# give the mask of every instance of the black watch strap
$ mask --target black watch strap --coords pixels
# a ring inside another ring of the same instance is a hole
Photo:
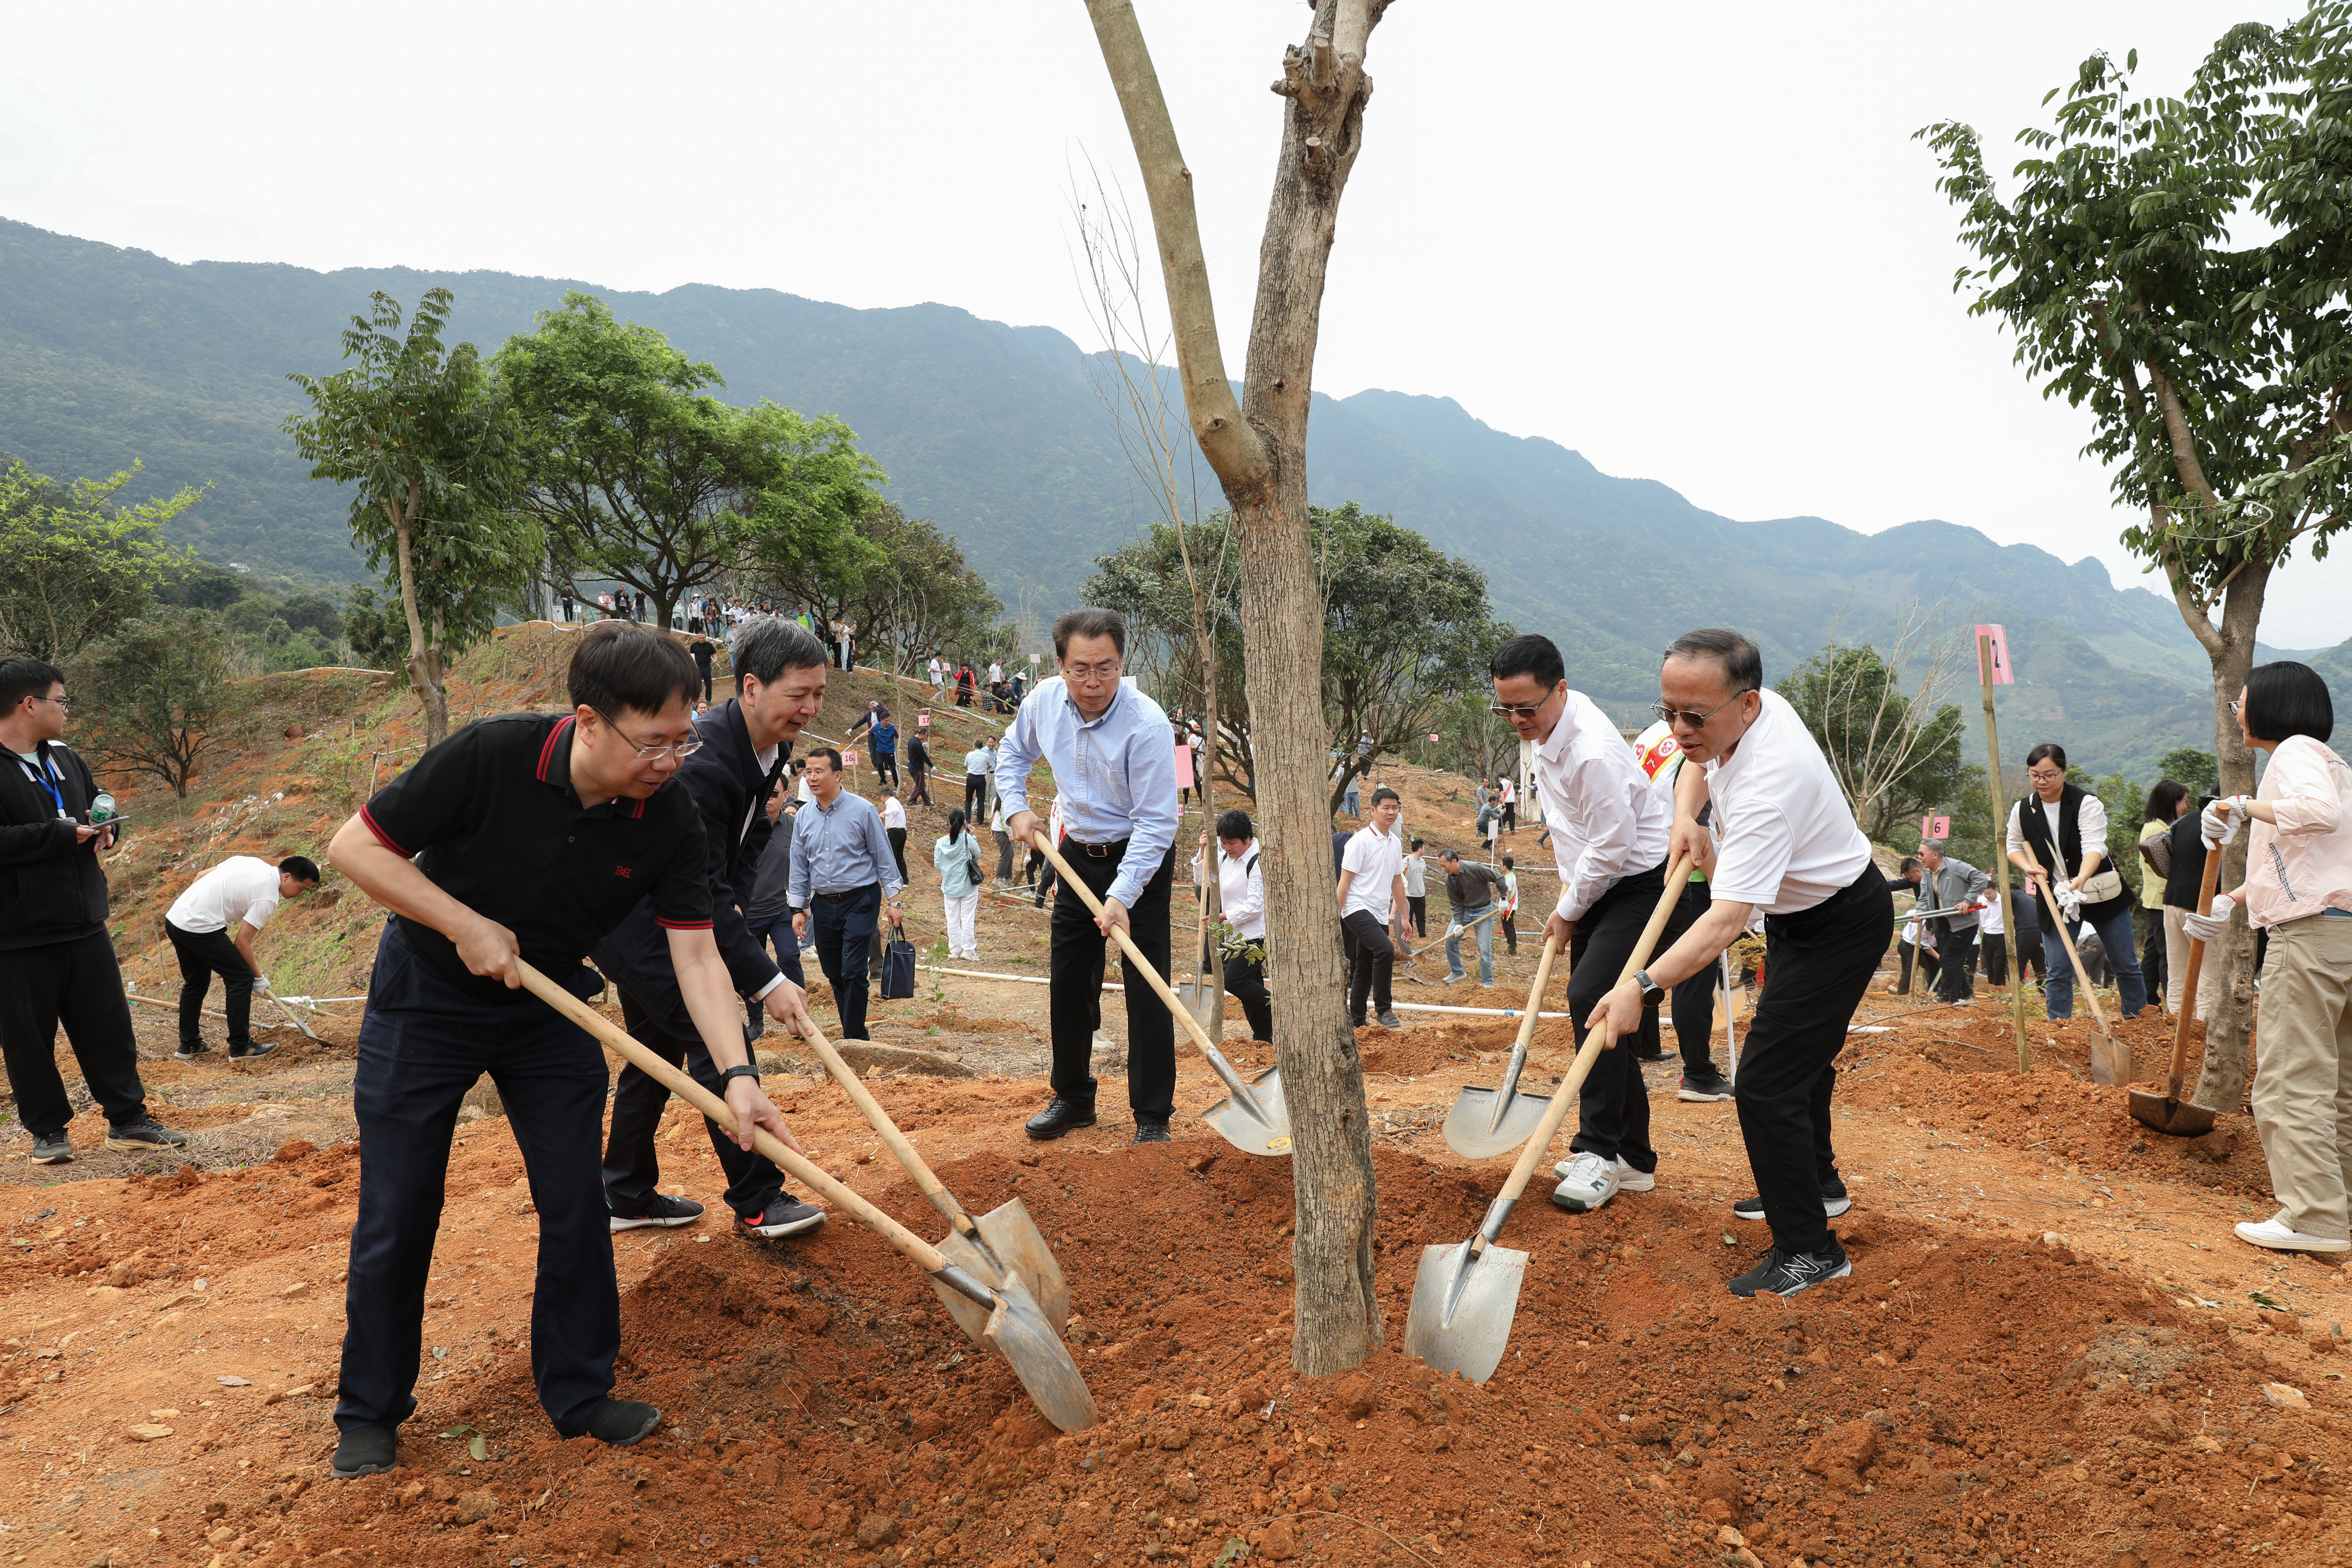
[[[748,1063],[735,1066],[724,1070],[720,1076],[722,1087],[730,1080],[739,1078],[749,1078],[757,1082],[761,1076],[760,1071],[756,1065]]]
[[[1640,989],[1644,1006],[1655,1006],[1661,1005],[1666,997],[1666,992],[1654,982],[1646,968],[1637,972],[1633,977],[1635,983]]]

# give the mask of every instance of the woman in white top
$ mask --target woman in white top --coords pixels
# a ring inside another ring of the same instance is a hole
[[[966,830],[966,816],[961,808],[951,808],[948,816],[948,832],[935,842],[933,860],[940,880],[950,958],[977,961],[976,916],[982,879],[981,858],[976,837]]]
[[[2068,762],[2063,746],[2044,742],[2027,752],[2027,776],[2033,795],[2013,805],[2008,820],[2006,847],[2010,861],[2031,877],[2038,867],[2050,875],[2052,889],[2069,926],[2080,920],[2097,933],[2114,974],[2120,1015],[2129,1020],[2147,1002],[2144,980],[2135,952],[2131,891],[2117,874],[2105,865],[2108,830],[2107,814],[2099,797],[2068,782]],[[2053,1021],[2071,1017],[2074,972],[2059,932],[2061,913],[2035,889],[2045,962],[2045,1011]]]
[[[2231,709],[2249,747],[2272,754],[2255,797],[2232,796],[2206,807],[2202,823],[2206,845],[2227,844],[2251,818],[2245,881],[2216,896],[2210,911],[2182,922],[2192,939],[2211,942],[2242,903],[2253,927],[2269,932],[2261,981],[2260,1047],[2251,1107],[2281,1208],[2272,1219],[2235,1226],[2240,1238],[2273,1251],[2352,1252],[2352,771],[2326,743],[2333,732],[2332,702],[2325,679],[2305,664],[2284,661],[2256,668]]]

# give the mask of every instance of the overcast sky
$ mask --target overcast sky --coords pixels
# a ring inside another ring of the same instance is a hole
[[[1372,386],[1451,396],[1496,428],[1560,441],[1612,474],[1653,479],[1739,520],[1811,513],[1864,531],[1937,517],[2137,577],[2101,468],[2080,457],[2087,418],[2043,401],[2010,362],[2011,342],[1952,293],[1956,222],[1911,132],[1944,115],[1971,121],[2006,170],[2015,132],[2090,51],[2139,49],[2142,89],[2175,91],[2227,24],[2288,19],[2286,4],[1982,3],[1967,7],[1679,5],[1396,0],[1370,50],[1377,92],[1341,218],[1316,375],[1339,395]],[[689,282],[767,288],[866,308],[940,300],[1006,322],[1054,324],[1093,347],[1069,258],[1072,170],[1088,159],[1134,178],[1118,110],[1079,0],[862,5],[714,2],[692,6],[410,4],[394,14],[305,5],[31,6],[14,12],[0,72],[0,215],[176,258],[495,268],[657,290]],[[1142,0],[1140,8],[1195,180],[1232,371],[1238,375],[1279,119],[1270,83],[1309,13],[1292,0]],[[2352,554],[2275,577],[2263,632],[2281,647],[2332,646],[2352,633]]]

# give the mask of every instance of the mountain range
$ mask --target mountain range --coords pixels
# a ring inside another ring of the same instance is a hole
[[[278,426],[301,401],[287,373],[337,369],[340,332],[378,289],[410,306],[431,286],[455,291],[454,335],[490,352],[577,288],[719,369],[734,401],[763,398],[845,419],[887,471],[898,504],[941,524],[1010,604],[1025,589],[1046,612],[1070,605],[1097,557],[1138,534],[1155,513],[1129,470],[1084,349],[1055,329],[994,323],[943,303],[862,310],[773,291],[688,285],[653,295],[507,273],[188,263],[0,221],[0,448],[53,475],[104,474],[142,459],[145,486],[210,486],[173,532],[206,557],[332,584],[365,575],[348,542],[345,500],[314,481]],[[1952,625],[2005,623],[2020,682],[2001,701],[2010,748],[2054,738],[2092,771],[2144,773],[2172,746],[2212,743],[2206,660],[2169,601],[2139,587],[2117,589],[2095,558],[2070,564],[2032,544],[1999,545],[1971,528],[1925,520],[1867,535],[1815,517],[1739,522],[1700,509],[1661,482],[1607,476],[1567,447],[1494,430],[1451,398],[1374,390],[1314,400],[1307,461],[1312,499],[1381,510],[1487,571],[1497,614],[1560,641],[1575,681],[1626,722],[1654,696],[1657,650],[1690,626],[1734,624],[1758,637],[1773,679],[1833,638],[1886,641],[1916,605]],[[2314,658],[2337,679],[2352,677],[2350,642]],[[1954,695],[1974,713],[1974,684]]]

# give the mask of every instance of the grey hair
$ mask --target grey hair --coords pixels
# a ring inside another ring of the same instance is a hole
[[[748,675],[764,684],[777,679],[784,670],[823,667],[828,662],[824,650],[813,633],[796,622],[774,615],[746,620],[729,633],[729,648],[733,669],[739,679]]]

